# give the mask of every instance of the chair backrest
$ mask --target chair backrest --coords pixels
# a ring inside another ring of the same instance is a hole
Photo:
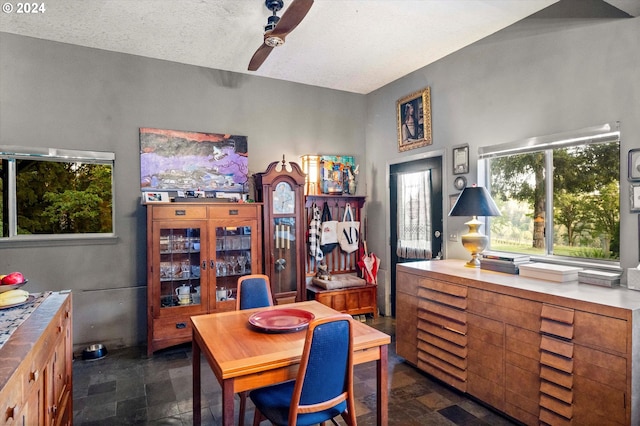
[[[307,333],[300,365],[292,397],[289,415],[289,424],[296,424],[295,420],[299,414],[312,413],[326,410],[339,404],[341,405],[336,414],[340,414],[345,408],[355,417],[355,406],[353,394],[353,342],[352,319],[350,315],[344,314],[340,314],[311,321]]]
[[[263,307],[273,306],[273,299],[271,293],[269,278],[267,275],[260,274],[244,275],[238,279],[237,288],[236,310],[240,310]]]

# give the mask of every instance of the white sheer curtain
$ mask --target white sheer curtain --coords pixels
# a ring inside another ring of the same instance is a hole
[[[430,238],[431,234],[430,200],[431,172],[429,170],[419,172],[399,174],[397,182],[397,233],[398,237],[397,246],[397,254],[399,258],[414,259],[428,259],[432,258]]]

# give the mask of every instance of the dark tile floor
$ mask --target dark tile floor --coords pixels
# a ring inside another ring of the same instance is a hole
[[[146,347],[134,347],[110,351],[104,359],[91,361],[75,360],[73,370],[74,424],[78,426],[101,425],[192,425],[191,344],[159,351],[151,359],[146,356]],[[395,321],[387,316],[378,319],[368,318],[367,323],[391,335],[392,343],[389,348],[389,422],[390,426],[435,425],[494,426],[515,424],[450,388],[435,381],[404,362],[395,352]],[[375,425],[375,369],[374,362],[354,367],[356,406],[359,426]],[[207,364],[203,361],[202,376],[203,397],[202,424],[207,425],[220,425],[221,397],[220,387]],[[253,407],[249,400],[244,425],[252,425]]]

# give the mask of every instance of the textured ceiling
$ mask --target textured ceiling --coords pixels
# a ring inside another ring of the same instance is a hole
[[[53,0],[45,3],[45,13],[28,15],[13,13],[0,13],[0,30],[4,32],[217,69],[250,74],[312,85],[365,94],[439,59],[545,8],[559,0],[317,0],[303,21],[287,38],[285,45],[275,49],[257,72],[246,71],[249,60],[262,41],[263,28],[270,13],[262,0]],[[638,0],[608,0],[617,7],[638,7]],[[291,1],[285,0],[285,9]]]

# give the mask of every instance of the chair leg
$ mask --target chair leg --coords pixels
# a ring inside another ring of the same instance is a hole
[[[348,426],[351,426],[356,425],[357,421],[356,418],[355,413],[349,412],[348,410],[342,413],[341,412],[341,416],[345,421]],[[331,420],[335,423],[334,419]]]
[[[240,400],[238,425],[240,426],[244,426],[245,409],[246,407],[247,392],[245,391],[239,393]]]
[[[265,418],[260,411],[259,411],[256,406],[254,416],[253,426],[259,426],[262,420],[265,419]]]

